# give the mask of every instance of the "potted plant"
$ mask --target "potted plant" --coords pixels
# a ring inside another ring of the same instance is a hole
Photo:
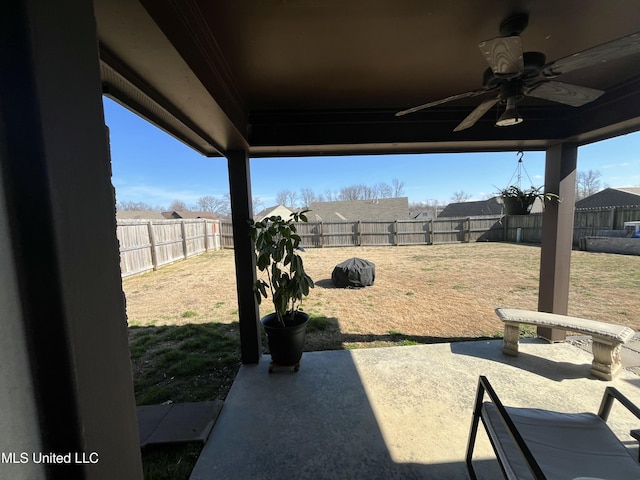
[[[531,186],[529,189],[523,190],[518,186],[512,185],[507,188],[499,191],[501,197],[502,197],[505,210],[508,215],[527,215],[530,213],[535,200],[539,198],[542,202],[554,200],[560,201],[559,195],[543,192],[543,187],[537,187]]]
[[[310,276],[305,273],[302,257],[297,253],[304,250],[300,246],[301,238],[296,232],[295,222],[307,222],[306,210],[291,213],[290,218],[286,220],[279,216],[272,216],[258,222],[250,221],[250,235],[255,244],[256,266],[263,276],[254,283],[254,291],[258,304],[270,294],[275,311],[263,317],[261,322],[265,330],[272,359],[269,370],[270,374],[275,366],[294,366],[294,371],[298,371],[303,350],[307,324],[310,317],[300,309],[302,299],[307,296],[314,283]]]

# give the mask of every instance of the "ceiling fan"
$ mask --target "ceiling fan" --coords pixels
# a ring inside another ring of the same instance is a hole
[[[523,52],[520,35],[528,25],[528,13],[518,13],[507,18],[500,25],[500,36],[480,43],[479,47],[490,67],[484,72],[482,88],[455,95],[404,110],[394,115],[401,116],[460,99],[482,95],[491,92],[498,93],[493,97],[484,101],[473,110],[453,131],[460,131],[471,127],[488,111],[497,104],[505,105],[505,110],[496,123],[496,126],[507,126],[519,124],[524,120],[517,112],[517,103],[526,95],[575,107],[579,107],[595,100],[602,95],[604,91],[586,87],[559,82],[554,78],[571,71],[592,66],[617,58],[640,52],[640,32],[546,63],[545,54],[538,52]]]

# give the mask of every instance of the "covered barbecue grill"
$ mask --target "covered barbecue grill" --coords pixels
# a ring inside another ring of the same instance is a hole
[[[332,273],[332,281],[335,286],[340,287],[363,287],[373,285],[375,278],[375,264],[366,260],[354,257],[342,262],[335,267]]]

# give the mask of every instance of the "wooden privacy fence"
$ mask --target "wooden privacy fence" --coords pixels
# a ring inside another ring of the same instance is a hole
[[[574,245],[578,245],[581,237],[596,236],[602,230],[623,230],[625,222],[640,220],[640,206],[624,206],[622,207],[611,207],[592,209],[579,209],[574,212],[574,220],[573,241]],[[505,229],[505,241],[513,242],[517,241],[519,228],[520,230],[520,241],[530,243],[540,243],[542,234],[542,213],[529,214],[531,215],[506,216],[503,221]]]
[[[426,220],[368,221],[312,222],[296,224],[297,230],[302,239],[302,246],[307,247],[370,246],[401,245],[436,244],[484,241],[500,241],[505,237],[499,215],[490,216],[458,218],[442,218]],[[227,222],[221,222],[221,238],[223,248],[233,248],[232,225]]]
[[[117,220],[117,236],[120,246],[120,264],[122,277],[129,276],[151,270],[156,270],[161,266],[211,250],[217,250],[221,248],[220,232],[220,224],[219,220],[199,219],[189,219],[167,220],[154,219],[150,220]]]
[[[498,215],[455,218],[440,218],[429,220],[311,222],[297,224],[298,233],[303,237],[303,247],[366,246],[402,245],[459,243],[485,241],[502,241],[534,243],[540,243],[542,235],[542,213],[526,215],[504,216]],[[625,221],[640,220],[640,206],[575,210],[573,244],[578,245],[580,237],[595,236],[601,230],[623,229]],[[220,228],[222,248],[233,248],[233,239],[232,224],[228,222],[221,222]]]

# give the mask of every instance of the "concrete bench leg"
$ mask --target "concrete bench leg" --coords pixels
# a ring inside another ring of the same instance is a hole
[[[513,356],[518,356],[519,331],[519,324],[513,324],[505,323],[504,327],[503,348],[503,354]]]
[[[621,368],[621,343],[613,342],[603,339],[594,337],[593,340],[592,349],[594,358],[592,363],[591,374],[603,380],[611,381],[617,374]]]

